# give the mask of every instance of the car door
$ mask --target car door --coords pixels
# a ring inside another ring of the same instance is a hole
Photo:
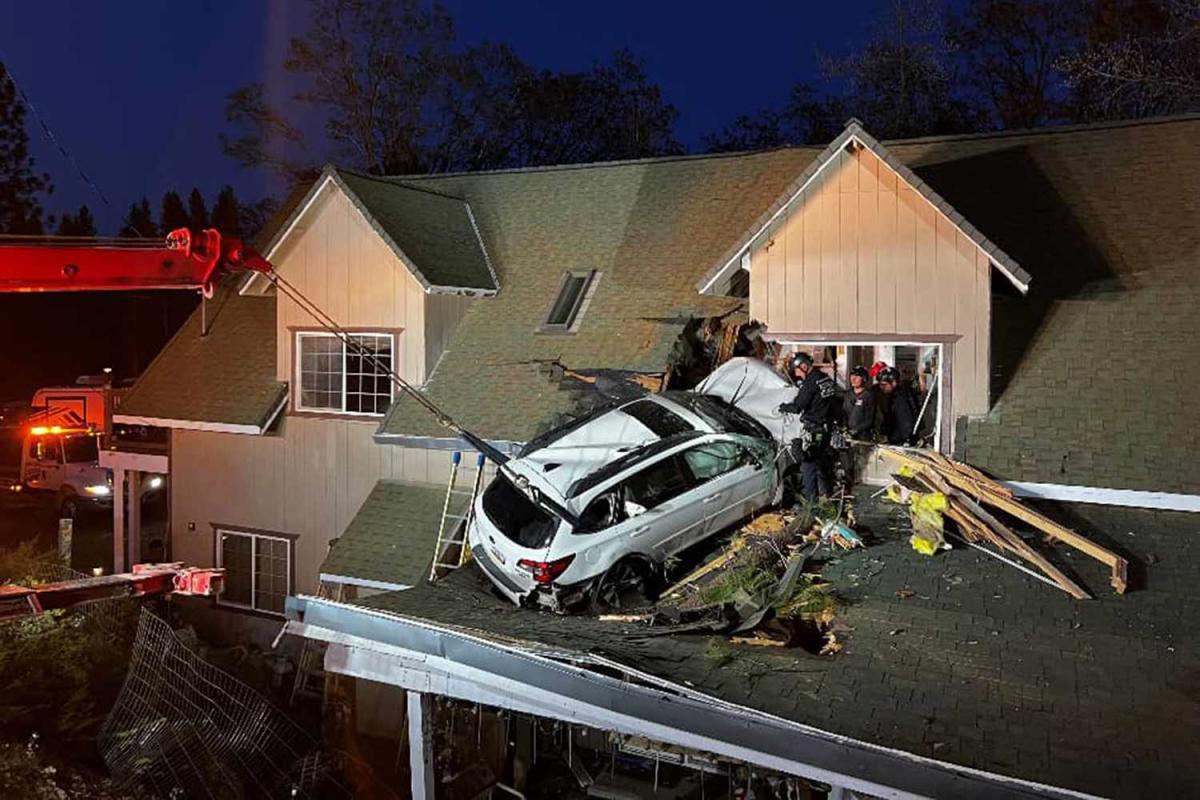
[[[30,437],[26,474],[23,478],[30,488],[53,491],[59,489],[62,484],[65,470],[63,460],[61,441],[57,435],[43,436]]]
[[[651,554],[660,559],[681,550],[701,535],[705,520],[705,510],[690,474],[678,453],[661,457],[622,481],[623,499],[631,513],[622,525],[627,529],[632,550]]]
[[[766,472],[743,446],[729,440],[719,440],[696,445],[683,452],[683,459],[700,493],[700,503],[705,507],[705,526],[695,541],[717,532],[734,523],[762,505],[769,489]]]

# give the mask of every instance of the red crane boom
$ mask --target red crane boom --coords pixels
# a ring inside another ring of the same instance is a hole
[[[0,237],[0,292],[39,292],[159,289],[199,289],[210,297],[217,280],[231,272],[249,270],[267,272],[272,268],[267,260],[239,239],[224,237],[215,229],[206,229],[194,237],[188,229],[178,229],[162,240],[44,237]]]

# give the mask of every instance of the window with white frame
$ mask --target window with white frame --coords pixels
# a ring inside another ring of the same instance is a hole
[[[383,415],[392,401],[392,382],[387,372],[393,368],[394,335],[388,333],[357,333],[348,335],[347,342],[328,332],[296,332],[298,410],[356,414]]]
[[[541,332],[570,332],[575,330],[582,317],[588,298],[589,291],[594,285],[599,273],[593,271],[570,271],[563,274],[554,299],[540,328]]]
[[[280,614],[284,612],[285,597],[291,592],[292,542],[284,537],[234,530],[218,529],[218,566],[225,569],[224,588],[218,599],[221,604]]]

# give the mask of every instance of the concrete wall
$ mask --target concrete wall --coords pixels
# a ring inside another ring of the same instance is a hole
[[[990,298],[990,263],[984,254],[929,203],[867,150],[841,153],[750,248],[750,313],[776,336],[846,334],[845,340],[870,341],[872,334],[924,342],[935,336],[955,335],[950,355],[953,366],[952,416],[985,414],[988,409]]]

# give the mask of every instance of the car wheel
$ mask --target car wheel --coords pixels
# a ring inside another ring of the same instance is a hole
[[[653,588],[652,571],[649,564],[641,559],[625,558],[610,567],[597,581],[590,594],[590,605],[593,613],[607,613],[616,609],[643,607],[653,602]]]

